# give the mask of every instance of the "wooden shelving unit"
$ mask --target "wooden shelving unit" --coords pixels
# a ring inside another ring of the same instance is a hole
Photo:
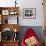
[[[19,7],[0,7],[0,27],[1,37],[0,46],[18,46],[18,43],[19,41],[15,39],[15,42],[14,40],[10,40],[6,41],[7,40],[2,40],[2,33],[5,28],[8,28],[14,31],[12,32],[15,32],[15,33],[19,31],[19,27],[20,28],[18,23],[19,11]],[[16,23],[14,24],[10,23],[12,24],[9,24],[8,19],[9,16],[13,17],[13,15],[16,19]],[[17,17],[16,18],[16,16],[17,16]],[[15,30],[16,28],[16,31]],[[5,32],[5,31],[4,30],[4,32]]]

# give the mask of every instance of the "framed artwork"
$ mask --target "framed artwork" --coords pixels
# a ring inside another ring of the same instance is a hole
[[[26,20],[26,18],[31,19],[35,19],[36,17],[36,8],[24,8],[23,11],[23,15],[25,16],[23,16]]]

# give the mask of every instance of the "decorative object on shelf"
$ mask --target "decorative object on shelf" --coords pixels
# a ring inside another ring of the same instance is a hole
[[[12,40],[12,30],[8,28],[5,28],[2,33],[2,40],[6,41],[11,40]]]
[[[19,40],[18,39],[18,32],[14,32],[13,41]]]
[[[15,8],[17,3],[16,1],[18,0],[15,0]]]
[[[5,24],[8,24],[8,19],[9,18],[5,19]]]
[[[9,10],[2,10],[2,15],[9,15]]]
[[[3,15],[2,22],[2,24],[8,24],[8,16],[7,15]]]
[[[2,40],[7,41],[11,40],[14,41],[18,40],[18,32],[16,32],[13,30],[9,28],[4,28],[2,32]]]
[[[18,33],[16,27],[14,30],[15,34],[14,32],[14,41],[17,40],[18,40]]]
[[[23,11],[24,16],[23,16],[26,20],[26,18],[31,19],[35,19],[36,17],[36,9],[34,8],[24,8]]]
[[[10,10],[9,14],[12,15],[16,15],[18,12],[14,10]]]
[[[17,32],[16,28],[15,27],[14,32]]]

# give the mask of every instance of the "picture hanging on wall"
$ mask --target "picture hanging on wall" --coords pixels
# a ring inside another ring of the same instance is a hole
[[[23,11],[23,15],[25,16],[22,16],[26,19],[35,19],[36,17],[36,8],[24,8]]]

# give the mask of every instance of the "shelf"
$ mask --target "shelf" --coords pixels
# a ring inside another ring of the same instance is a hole
[[[16,41],[9,40],[11,41],[2,41],[5,43],[13,43],[14,42],[15,43],[20,41],[18,40],[14,40]]]
[[[13,9],[18,10],[19,7],[0,7],[1,10],[6,10],[9,9],[7,10],[11,9],[9,10]]]
[[[20,41],[17,39],[18,38],[18,31],[19,31],[20,27],[18,23],[18,16],[19,16],[19,7],[0,7],[0,22],[1,24],[0,24],[0,32],[1,32],[0,37],[2,38],[0,40],[2,40],[0,41],[1,44],[0,44],[0,46],[18,46],[18,42]],[[5,35],[7,35],[7,38],[6,39],[4,39],[6,36]],[[6,34],[4,35],[5,31],[6,31]],[[13,21],[14,21],[14,24]],[[9,29],[11,29],[9,30]],[[3,36],[5,36],[3,37]],[[12,38],[10,39],[10,38]],[[15,39],[15,41],[14,40]],[[11,31],[11,32],[10,32]],[[13,32],[12,31],[13,31]],[[8,33],[7,32],[8,32]],[[9,32],[10,32],[10,33]],[[11,33],[12,32],[12,33]],[[13,36],[12,36],[13,35]],[[16,37],[15,36],[16,36]],[[8,40],[8,41],[7,41]]]
[[[19,7],[0,7],[0,14],[2,14],[2,15],[11,15],[12,14],[12,15],[17,15],[19,10]],[[13,12],[11,13],[11,12]],[[13,13],[13,14],[12,13]]]
[[[0,15],[1,17],[0,18],[1,23],[0,24],[6,24],[7,23],[7,24],[18,24],[18,16],[19,16],[19,7],[0,7]],[[15,17],[12,19],[8,17]],[[15,19],[15,18],[17,18]],[[17,17],[16,17],[17,16]],[[10,22],[11,21],[11,22]],[[13,23],[14,22],[14,23]]]
[[[3,46],[18,46],[18,42],[16,40],[15,42],[13,41],[9,42],[2,42]]]
[[[14,24],[1,24],[0,27],[1,27],[1,31],[6,28],[12,29],[14,32],[15,28],[18,32],[20,28],[20,27],[17,23],[16,25]]]

